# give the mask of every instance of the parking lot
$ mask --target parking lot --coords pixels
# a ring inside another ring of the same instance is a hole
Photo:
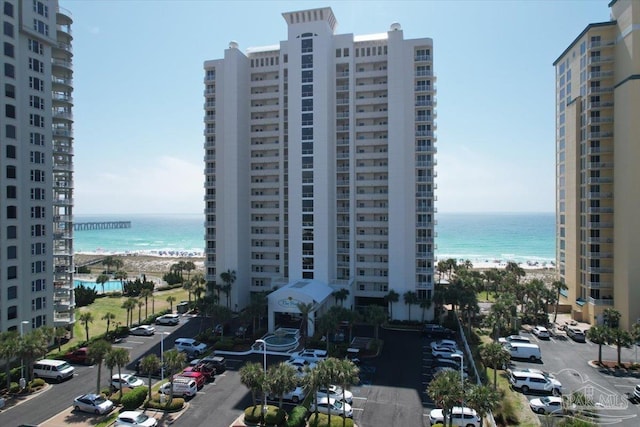
[[[640,405],[634,400],[628,398],[636,384],[640,384],[640,373],[630,374],[619,371],[610,371],[596,367],[592,367],[588,361],[598,360],[598,345],[590,342],[578,343],[569,338],[563,333],[553,334],[549,340],[540,339],[526,331],[520,334],[529,337],[531,342],[539,345],[542,355],[542,362],[534,363],[526,361],[512,361],[512,369],[531,368],[539,369],[551,373],[562,383],[563,395],[568,396],[577,392],[582,393],[594,403],[598,411],[597,425],[634,426],[640,425]],[[602,360],[612,360],[617,361],[617,350],[615,346],[602,345]],[[623,348],[621,354],[622,362],[635,362],[637,348],[628,349]],[[541,395],[530,394],[526,396],[531,399]]]

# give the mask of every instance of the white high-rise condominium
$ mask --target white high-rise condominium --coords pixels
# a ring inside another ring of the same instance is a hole
[[[326,294],[345,289],[336,301],[355,310],[372,304],[387,307],[387,296],[393,290],[399,298],[391,309],[395,319],[422,319],[419,302],[433,297],[434,272],[435,83],[433,68],[433,41],[428,38],[404,40],[401,25],[394,23],[387,32],[369,35],[335,34],[337,21],[330,7],[283,13],[288,29],[287,39],[276,45],[242,50],[232,41],[223,58],[204,62],[206,263],[206,281],[224,285],[219,274],[232,269],[237,275],[229,294],[229,309],[246,308],[252,293],[272,290],[291,283],[301,289],[309,282],[322,284],[307,291],[313,304],[322,304],[321,298],[334,303]],[[296,312],[284,298],[269,310]],[[405,293],[413,303],[405,305]],[[305,301],[290,296],[287,301]]]
[[[43,325],[65,326],[73,322],[73,295],[72,194],[73,190],[72,83],[71,17],[68,12],[59,8],[57,0],[2,0],[0,19],[2,23],[2,81],[0,145],[0,317],[0,331],[17,330],[21,322],[30,322],[32,329]]]
[[[640,247],[640,166],[640,121],[637,116],[640,104],[640,2],[632,0],[614,0],[609,3],[611,21],[589,24],[554,62],[556,77],[556,204],[557,252],[559,275],[568,287],[564,303],[571,305],[573,318],[594,324],[603,323],[605,309],[614,308],[621,314],[620,326],[627,329],[640,320],[640,264],[637,258]]]

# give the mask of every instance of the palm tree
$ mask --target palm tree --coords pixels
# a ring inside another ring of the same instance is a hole
[[[96,279],[96,283],[100,285],[101,285],[103,294],[105,293],[105,289],[104,287],[105,283],[109,281],[109,276],[105,274],[100,274]]]
[[[136,302],[138,309],[138,324],[139,326],[142,322],[141,321],[141,309],[144,305],[145,307],[145,302],[141,299],[136,300]]]
[[[116,353],[114,353],[115,348],[111,347],[107,352],[104,357],[104,362],[105,366],[109,369],[109,380],[110,382],[113,377],[113,372],[115,367],[117,366]],[[111,389],[111,382],[110,384],[110,391]]]
[[[114,278],[115,280],[119,280],[121,283],[121,291],[123,295],[124,293],[124,279],[125,281],[128,277],[127,271],[119,270],[114,273]]]
[[[113,359],[118,369],[118,378],[121,378],[121,368],[129,362],[130,358],[128,350],[123,348],[115,348],[111,350]],[[119,398],[122,399],[122,382],[119,382]]]
[[[322,334],[326,337],[325,344],[326,342],[326,348],[327,354],[329,351],[329,342],[330,344],[329,334],[337,329],[339,320],[336,316],[332,316],[329,312],[319,317],[316,321],[316,329]]]
[[[494,411],[498,406],[502,399],[501,394],[499,391],[482,384],[477,384],[471,386],[465,393],[465,404],[473,409],[475,409],[482,420],[490,412]]]
[[[425,312],[430,308],[432,304],[432,300],[429,298],[425,298],[427,299],[422,299],[419,301],[419,305],[422,310],[422,321],[424,324],[425,320]]]
[[[140,372],[148,374],[148,383],[149,389],[148,396],[148,400],[151,400],[152,394],[152,374],[162,368],[161,364],[161,360],[154,354],[149,354],[142,359],[140,363]]]
[[[498,342],[494,342],[483,345],[480,350],[480,352],[484,365],[493,369],[493,380],[494,384],[493,388],[497,390],[497,370],[501,369],[509,363],[510,359],[510,353]]]
[[[613,308],[606,308],[603,312],[603,317],[604,325],[610,328],[619,328],[619,322],[621,317],[621,313],[617,310]]]
[[[323,385],[328,390],[331,384],[337,383],[339,379],[338,374],[338,367],[340,363],[340,360],[335,358],[330,357],[318,363],[315,369],[318,373],[319,384]],[[327,425],[331,426],[331,411],[327,411],[328,421]]]
[[[124,265],[124,263],[120,258],[114,257],[112,261],[112,265],[114,266],[116,271],[120,270]]]
[[[80,321],[84,326],[86,334],[86,340],[88,343],[89,339],[89,324],[94,322],[94,318],[92,313],[87,311],[80,314],[79,319]]]
[[[137,301],[135,298],[131,297],[129,298],[123,302],[122,307],[126,309],[127,310],[126,325],[128,327],[130,327],[133,321],[133,314],[132,316],[133,311],[137,305]]]
[[[239,372],[241,383],[247,387],[251,391],[253,403],[253,406],[257,406],[257,393],[262,392],[265,379],[265,374],[263,368],[259,363],[253,362],[249,362],[240,368]]]
[[[187,280],[189,280],[190,274],[190,272],[196,269],[196,266],[194,262],[190,261],[186,261],[183,265],[183,270],[187,272]]]
[[[450,414],[451,409],[464,399],[464,391],[461,382],[460,373],[456,371],[446,371],[436,374],[432,381],[428,384],[427,392],[431,399],[443,409],[445,425],[448,417],[450,426],[452,423],[452,418]]]
[[[106,330],[106,334],[110,333],[109,332],[110,324],[113,319],[114,321],[116,317],[115,314],[114,314],[110,312],[106,312],[102,317],[101,320],[106,320],[107,324]]]
[[[141,290],[140,297],[144,299],[145,313],[145,318],[148,318],[148,299],[149,297],[153,298],[153,292],[151,289],[145,288]]]
[[[227,307],[230,308],[230,297],[231,289],[233,284],[236,280],[236,274],[235,270],[228,269],[227,271],[220,274],[220,279],[226,284],[220,289],[226,294],[227,302]]]
[[[617,360],[618,366],[621,366],[621,347],[629,347],[632,343],[632,336],[628,331],[620,329],[614,328],[610,328],[609,342],[615,344],[617,349]]]
[[[170,310],[172,314],[173,312],[173,304],[176,300],[177,299],[173,296],[171,295],[166,298],[166,300],[169,304],[170,302]]]
[[[170,385],[169,389],[170,389],[169,399],[167,405],[171,404],[173,397],[173,386],[174,374],[183,368],[186,362],[186,358],[185,353],[179,352],[175,349],[171,349],[164,353],[164,361],[166,366],[167,374],[169,375]]]
[[[389,307],[390,318],[393,319],[393,304],[399,301],[400,296],[396,291],[392,289],[386,294],[384,298]]]
[[[349,294],[349,290],[345,288],[342,288],[338,290],[333,292],[332,295],[334,296],[336,303],[339,303],[343,307],[343,303],[347,298]]]
[[[561,280],[555,280],[551,285],[552,289],[556,291],[557,295],[554,313],[553,323],[556,323],[557,319],[558,309],[561,292],[564,290],[568,290],[568,286]]]
[[[106,355],[112,347],[110,343],[102,339],[93,342],[89,344],[88,349],[88,358],[96,364],[98,368],[97,377],[96,394],[100,394],[101,373],[102,363]]]
[[[378,341],[379,337],[379,328],[387,319],[387,314],[383,307],[376,305],[368,305],[365,310],[365,318],[369,324],[374,325],[375,336],[375,340]]]
[[[54,332],[54,338],[58,348],[59,353],[61,350],[61,346],[63,338],[67,336],[68,332],[67,328],[61,327],[55,327]]]
[[[607,343],[609,336],[609,328],[599,325],[596,326],[593,326],[588,330],[586,335],[589,340],[594,343],[598,345],[598,364],[602,366],[602,345]]]
[[[404,302],[408,307],[408,320],[411,320],[411,306],[418,303],[419,300],[417,296],[416,292],[410,291],[408,291],[403,294]]]
[[[10,391],[11,379],[11,361],[20,353],[19,349],[20,339],[16,331],[5,331],[0,333],[0,359],[4,360],[6,384],[6,389]]]
[[[283,399],[283,395],[298,386],[298,370],[286,362],[282,362],[276,365],[272,365],[267,371],[265,389],[271,394],[279,396],[279,408],[282,409]]]
[[[107,275],[110,271],[110,268],[113,264],[114,266],[114,257],[112,256],[108,256],[104,258],[102,262],[102,265],[107,267],[105,271],[106,271]]]
[[[18,341],[18,349],[20,357],[24,360],[25,366],[28,366],[26,379],[32,378],[33,364],[32,362],[46,355],[48,351],[49,344],[53,335],[53,331],[51,327],[44,327],[44,326],[24,334]]]
[[[513,274],[517,283],[519,283],[521,278],[523,278],[527,275],[523,268],[519,266],[516,262],[510,261],[506,264],[505,270],[508,274],[509,273]]]
[[[306,340],[308,333],[308,323],[310,320],[310,314],[313,310],[315,306],[314,302],[310,303],[300,303],[302,302],[296,304],[297,307],[301,315],[301,325],[300,325],[303,341],[303,346],[306,346]]]
[[[359,380],[359,374],[360,370],[351,360],[345,359],[338,359],[337,365],[338,371],[338,376],[337,381],[340,385],[342,389],[343,393],[342,401],[346,401],[346,391],[349,386],[353,385],[358,384]],[[343,404],[343,427],[345,426],[346,420],[346,408]]]
[[[188,292],[188,305],[190,309],[191,307],[191,295],[193,288],[193,282],[189,280],[185,281],[183,281],[182,285],[183,289],[187,290]]]

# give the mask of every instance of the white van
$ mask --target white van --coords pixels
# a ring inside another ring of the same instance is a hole
[[[185,398],[195,396],[197,392],[197,385],[195,380],[181,377],[176,377],[173,381],[173,394],[177,396],[181,396]],[[160,387],[158,391],[163,394],[169,395],[170,391],[171,383],[167,382]]]
[[[34,363],[33,368],[33,373],[34,377],[49,379],[53,379],[59,382],[74,375],[75,368],[65,361],[61,360],[44,359]]]
[[[531,361],[541,360],[541,352],[539,347],[537,344],[529,343],[515,342],[511,342],[504,345],[504,347],[510,354],[511,358],[518,359],[527,359]]]

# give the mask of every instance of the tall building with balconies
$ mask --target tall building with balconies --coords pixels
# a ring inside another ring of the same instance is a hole
[[[2,202],[0,212],[0,330],[15,330],[24,322],[34,328],[45,325],[54,326],[65,326],[73,322],[73,262],[72,227],[73,187],[72,82],[71,15],[59,7],[57,1],[32,0],[28,1],[4,0],[1,17],[3,30],[3,68],[2,127],[0,135],[0,198]]]
[[[403,304],[403,294],[410,293],[418,300],[430,299],[433,291],[435,187],[435,83],[432,39],[404,39],[400,24],[393,24],[386,33],[359,36],[335,33],[337,21],[330,7],[282,14],[288,28],[288,38],[276,45],[242,50],[232,41],[223,58],[204,62],[206,253],[206,281],[221,284],[220,273],[234,269],[237,278],[230,291],[231,309],[245,308],[251,293],[270,291],[293,281],[319,281],[334,291],[348,289],[347,306],[358,308],[374,304],[387,306],[385,297],[394,290],[401,298],[393,308],[393,318],[420,318],[421,310]]]
[[[640,265],[636,259],[640,246],[640,169],[636,166],[640,158],[640,121],[635,117],[640,106],[640,55],[636,47],[640,44],[640,3],[628,0],[610,1],[611,21],[590,24],[567,48],[554,63],[556,74],[556,201],[557,255],[559,274],[568,287],[565,301],[572,305],[574,317],[592,324],[601,323],[604,310],[613,307],[622,314],[621,325],[626,328],[640,319]]]

